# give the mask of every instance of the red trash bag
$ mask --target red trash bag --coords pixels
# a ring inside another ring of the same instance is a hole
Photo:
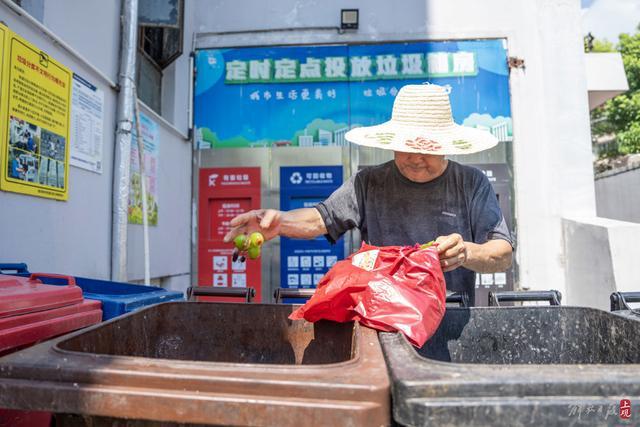
[[[294,311],[288,318],[294,320],[305,319],[311,323],[322,319],[344,322],[355,320],[366,326],[383,331],[401,331],[415,347],[421,347],[431,337],[438,327],[444,315],[446,303],[446,286],[436,247],[420,249],[420,245],[379,247],[363,244],[359,251],[347,258],[335,264],[319,283],[315,293],[306,304]]]

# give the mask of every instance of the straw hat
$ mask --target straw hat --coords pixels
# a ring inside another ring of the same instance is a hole
[[[396,97],[394,102],[391,120],[379,125],[355,128],[346,133],[345,138],[349,141],[359,145],[402,152],[443,155],[471,154],[494,147],[498,142],[497,138],[487,131],[455,124],[452,117],[450,102],[447,90],[443,87],[431,84],[407,85],[401,88]]]

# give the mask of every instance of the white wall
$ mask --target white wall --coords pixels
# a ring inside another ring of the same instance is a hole
[[[640,168],[617,173],[612,173],[595,180],[595,186],[598,216],[613,219],[632,222],[640,224]],[[638,286],[640,290],[640,279]]]
[[[190,273],[191,181],[191,145],[183,140],[183,136],[166,123],[149,108],[143,105],[142,112],[159,125],[159,154],[157,183],[159,212],[157,226],[151,226],[149,232],[150,254],[152,277],[183,276]],[[143,245],[143,229],[141,225],[129,224],[128,229],[128,271],[130,280],[140,280],[144,278]]]
[[[0,191],[0,227],[2,239],[0,243],[0,261],[5,262],[19,261],[27,262],[32,271],[56,272],[100,278],[110,278],[111,204],[112,172],[114,133],[109,131],[115,122],[116,94],[105,81],[84,64],[78,61],[0,2],[0,16],[10,29],[45,51],[51,56],[92,83],[104,92],[104,134],[103,159],[105,167],[101,175],[74,167],[69,169],[69,198],[67,202],[61,202]],[[65,26],[70,27],[76,22],[78,26],[88,27],[79,21],[71,20]],[[116,20],[116,16],[106,14],[103,21]],[[80,30],[76,28],[76,38],[81,39]]]
[[[573,305],[588,306],[608,310],[610,305],[610,293],[618,291],[637,291],[640,274],[640,263],[638,263],[637,251],[632,250],[640,239],[640,224],[601,218],[587,217],[589,218],[569,218],[563,220],[565,238],[566,269],[567,283],[566,299]]]
[[[201,35],[198,40],[198,47],[335,42],[504,37],[508,39],[509,55],[524,58],[526,69],[512,71],[510,80],[514,129],[513,145],[518,248],[516,253],[521,287],[536,289],[553,288],[566,291],[562,217],[570,215],[595,216],[595,200],[591,159],[590,131],[579,0],[486,0],[481,2],[470,0],[409,0],[398,2],[379,0],[355,0],[346,4],[340,1],[299,1],[291,0],[275,2],[224,0],[213,3],[199,0],[195,2],[196,14],[195,29],[200,32],[238,31],[288,27],[334,26],[339,24],[341,8],[360,8],[360,28],[356,33],[338,34],[334,31],[297,31],[282,33],[258,33],[243,35]]]
[[[0,191],[0,262],[27,262],[32,271],[57,272],[106,279],[110,278],[113,168],[117,93],[104,78],[49,39],[43,33],[0,2],[0,17],[10,28],[101,89],[105,96],[103,153],[104,173],[97,174],[70,166],[69,179],[69,201],[61,202]],[[150,231],[151,253],[151,275],[173,289],[184,289],[189,284],[191,205],[191,146],[185,139],[187,133],[188,59],[191,37],[185,36],[185,52],[173,66],[175,70],[168,74],[165,83],[170,101],[167,105],[171,118],[178,123],[179,130],[150,111],[142,109],[159,125],[160,140],[159,179],[159,224]],[[113,82],[117,81],[120,37],[120,2],[95,0],[58,0],[45,2],[43,24]],[[129,280],[141,280],[143,271],[141,226],[129,225]]]
[[[45,7],[43,24],[71,46],[114,82],[118,81],[120,34],[120,1],[86,0],[81,1],[73,0],[57,0],[53,1],[44,1]]]

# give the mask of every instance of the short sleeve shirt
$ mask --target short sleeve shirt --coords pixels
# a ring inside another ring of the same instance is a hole
[[[424,183],[414,182],[403,176],[393,160],[381,165],[364,168],[348,180],[327,199],[316,206],[324,221],[327,231],[327,239],[333,243],[348,230],[358,227],[364,241],[375,246],[408,245],[421,244],[452,233],[459,233],[465,241],[481,244],[491,239],[504,239],[513,246],[513,242],[492,187],[485,175],[478,169],[449,160],[448,165],[443,174],[431,181]],[[475,286],[475,272],[461,267],[445,274],[447,289],[453,291],[465,291],[473,294]]]

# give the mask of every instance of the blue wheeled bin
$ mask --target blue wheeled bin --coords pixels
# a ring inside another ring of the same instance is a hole
[[[107,320],[136,310],[147,306],[163,302],[185,300],[182,292],[168,291],[160,287],[140,285],[79,277],[75,277],[76,283],[82,290],[84,298],[102,301],[103,320]],[[25,277],[29,277],[30,273],[25,263],[0,264],[0,273]],[[59,285],[67,285],[67,281],[58,277],[38,277],[44,284]]]

